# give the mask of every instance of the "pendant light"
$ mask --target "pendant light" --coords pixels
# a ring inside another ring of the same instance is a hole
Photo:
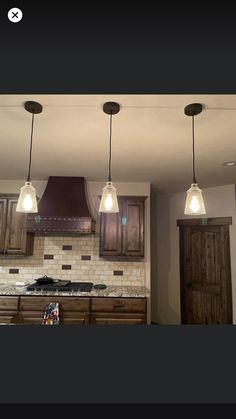
[[[185,115],[192,117],[192,142],[193,164],[193,182],[191,185],[190,189],[188,189],[187,194],[184,214],[189,215],[201,215],[206,213],[204,202],[202,195],[202,190],[198,186],[196,178],[195,167],[195,147],[194,140],[195,142],[194,133],[194,117],[202,112],[203,107],[202,104],[197,103],[193,103],[186,106],[184,110]]]
[[[31,179],[31,171],[32,149],[33,140],[34,118],[35,114],[38,114],[42,112],[42,105],[36,102],[32,101],[27,101],[24,105],[25,110],[32,114],[30,144],[29,163],[27,180],[24,186],[20,190],[20,194],[16,208],[16,212],[29,213],[38,213],[36,194],[35,188],[32,186]]]
[[[109,148],[109,154],[108,177],[108,181],[102,192],[102,196],[99,208],[99,212],[108,213],[115,213],[119,212],[116,189],[112,183],[111,168],[111,149],[112,127],[112,116],[120,111],[120,105],[115,102],[106,102],[103,106],[103,110],[106,114],[110,115],[110,125]]]

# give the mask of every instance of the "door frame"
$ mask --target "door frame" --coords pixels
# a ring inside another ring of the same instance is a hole
[[[228,234],[229,232],[229,225],[232,225],[232,217],[221,217],[205,218],[177,219],[177,225],[179,228],[179,261],[180,283],[180,297],[181,319],[181,324],[186,324],[186,319],[183,301],[185,297],[184,282],[184,266],[183,262],[184,250],[184,239],[183,241],[184,233],[184,227],[199,226],[204,226],[208,225],[215,226],[228,226]],[[231,258],[230,260],[230,269],[231,291],[231,307],[232,305],[232,287],[231,264]],[[230,251],[230,233],[229,235],[229,253]],[[233,318],[231,322],[233,324]]]

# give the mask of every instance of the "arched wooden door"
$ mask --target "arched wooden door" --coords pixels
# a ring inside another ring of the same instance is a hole
[[[194,219],[176,220],[179,227],[180,247],[180,265],[181,299],[181,322],[185,324],[232,324],[232,298],[231,275],[230,248],[229,225],[232,224],[232,217],[224,218]]]

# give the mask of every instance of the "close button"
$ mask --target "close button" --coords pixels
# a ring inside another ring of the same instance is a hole
[[[20,22],[23,16],[23,14],[21,10],[22,9],[17,8],[13,8],[8,11],[8,18],[12,23],[16,23]]]

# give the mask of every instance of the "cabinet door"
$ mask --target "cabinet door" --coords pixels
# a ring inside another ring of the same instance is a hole
[[[117,256],[121,255],[121,230],[120,213],[101,213],[100,220],[100,256]]]
[[[4,252],[5,238],[6,222],[7,204],[7,200],[3,198],[0,198],[0,253],[2,253]]]
[[[144,205],[146,197],[125,197],[122,196],[118,197],[119,213],[109,214],[102,213],[100,217],[100,256],[122,259],[128,259],[144,257]]]
[[[128,199],[123,201],[122,206],[122,253],[124,256],[135,257],[144,257],[144,201]]]
[[[5,249],[6,253],[11,254],[26,254],[26,243],[27,239],[26,226],[26,219],[27,215],[25,214],[16,212],[17,199],[8,199],[7,218],[6,228],[5,243]]]

